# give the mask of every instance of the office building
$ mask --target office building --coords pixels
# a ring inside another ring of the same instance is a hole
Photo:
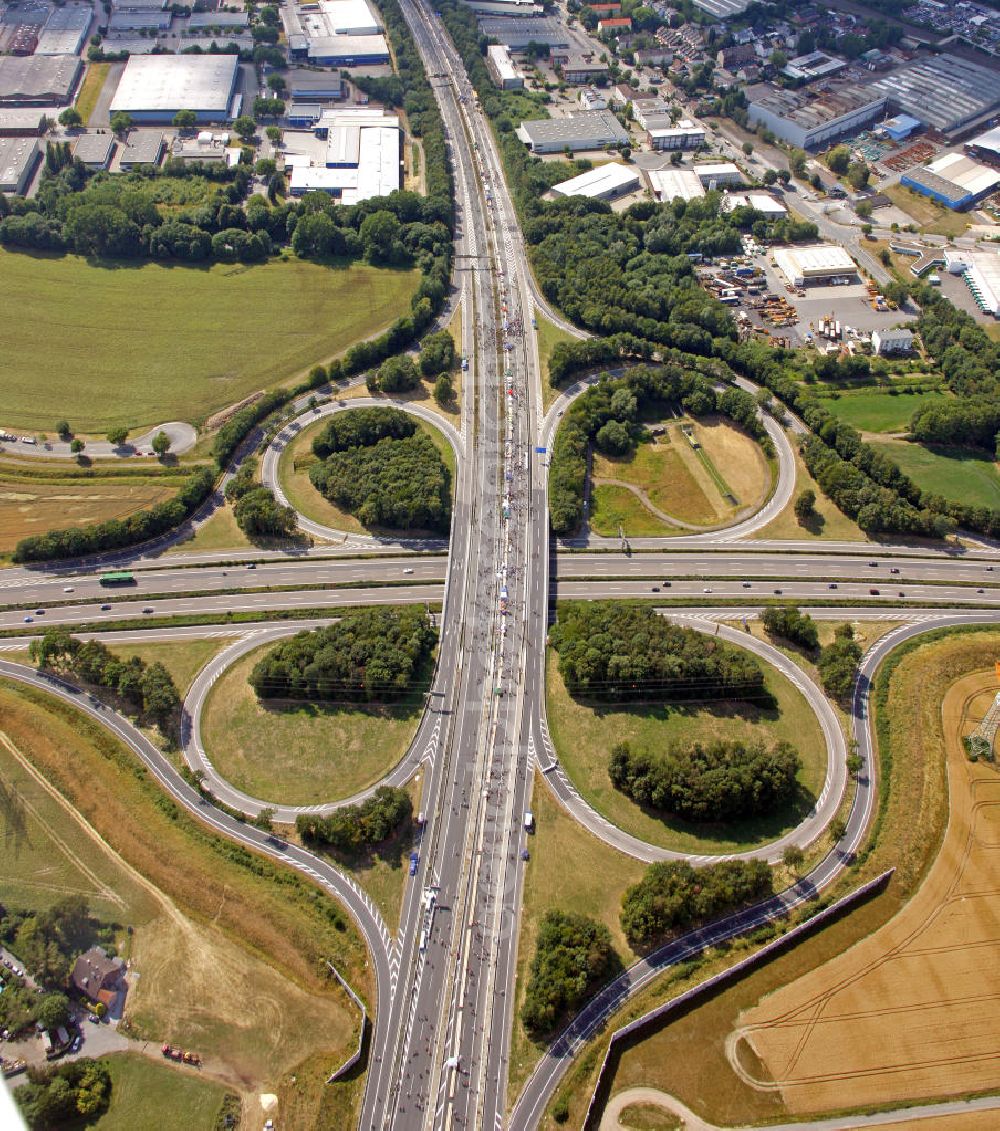
[[[509,90],[522,89],[524,85],[524,77],[513,62],[509,48],[504,45],[492,45],[487,48],[486,65],[491,77],[498,87],[503,90]]]

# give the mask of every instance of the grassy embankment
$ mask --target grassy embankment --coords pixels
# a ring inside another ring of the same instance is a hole
[[[964,233],[971,222],[966,214],[953,211],[897,183],[879,190],[895,205],[910,216],[922,232],[953,237]],[[899,238],[901,242],[905,242],[907,234],[903,233]]]
[[[16,790],[19,812],[5,870],[7,900],[41,907],[68,891],[85,893],[97,913],[122,926],[122,942],[139,976],[132,983],[126,1014],[135,1036],[172,1041],[202,1052],[207,1072],[244,1090],[275,1090],[281,1077],[312,1056],[336,1064],[356,1033],[356,1017],[345,997],[325,977],[323,959],[332,958],[362,994],[370,994],[363,944],[348,920],[326,895],[289,871],[221,840],[173,805],[123,747],[73,709],[32,690],[6,683],[0,686],[0,714],[5,742],[0,752],[5,781]],[[247,1024],[247,1002],[253,1000],[255,1024]]]
[[[279,482],[289,502],[297,511],[315,522],[346,533],[362,533],[399,537],[402,533],[409,537],[441,537],[440,533],[415,530],[402,531],[376,527],[365,527],[356,517],[325,498],[313,485],[309,478],[309,469],[318,461],[311,448],[313,439],[328,425],[328,418],[322,418],[306,426],[286,447],[279,460],[278,471]],[[418,431],[428,435],[434,443],[450,473],[452,497],[454,497],[456,474],[456,457],[449,441],[439,429],[422,420],[417,420]]]
[[[560,328],[537,312],[535,330],[537,339],[543,404],[543,409],[547,410],[559,395],[560,391],[552,386],[549,380],[548,361],[556,345],[562,342],[571,342],[576,340],[573,336]]]
[[[806,468],[793,439],[796,480],[792,498],[778,516],[761,530],[758,535],[761,539],[816,540],[841,540],[866,541],[867,537],[852,519],[843,514],[830,499],[826,497]],[[816,495],[815,515],[804,523],[800,523],[793,511],[794,501],[802,491],[808,488]]]
[[[826,410],[863,432],[890,433],[907,431],[912,417],[915,412],[933,405],[939,405],[951,399],[949,394],[938,391],[901,390],[897,394],[878,389],[863,388],[858,390],[838,391],[837,397],[822,397],[821,404]]]
[[[84,125],[88,125],[91,116],[95,108],[111,67],[110,63],[91,63],[87,64],[86,74],[80,88],[75,105],[77,110],[80,114]]]
[[[236,787],[258,797],[289,805],[310,805],[350,796],[382,778],[404,755],[421,716],[422,704],[380,707],[350,704],[261,704],[247,680],[254,666],[271,644],[248,654],[227,670],[213,686],[205,706],[202,728],[205,747],[217,771]]]
[[[778,705],[773,709],[731,702],[704,705],[668,704],[589,706],[570,697],[559,672],[557,655],[552,652],[547,665],[547,710],[551,735],[562,766],[585,800],[614,824],[644,840],[672,850],[701,854],[744,851],[776,838],[802,820],[820,792],[826,773],[826,750],[819,724],[805,697],[779,673],[765,666],[766,685]],[[799,776],[802,797],[789,809],[770,818],[719,825],[704,825],[672,818],[640,806],[612,785],[606,769],[612,746],[626,740],[635,750],[661,751],[674,742],[708,741],[719,738],[761,739],[767,743],[784,740],[797,747],[803,764]]]
[[[920,488],[969,505],[1000,508],[1000,475],[996,461],[979,449],[938,446],[928,446],[902,441],[875,441],[872,447],[890,457]]]
[[[768,463],[757,442],[721,418],[712,417],[697,421],[684,420],[700,446],[696,451],[682,432],[680,420],[665,422],[666,432],[654,442],[642,444],[626,458],[611,458],[594,452],[591,527],[596,534],[615,537],[622,526],[629,537],[684,533],[684,527],[663,521],[647,504],[671,518],[696,526],[715,526],[734,520],[736,515],[763,503],[772,479]]]
[[[876,677],[876,713],[883,778],[872,846],[828,895],[832,900],[892,866],[897,869],[887,891],[624,1053],[614,1078],[613,1092],[639,1085],[654,1087],[675,1095],[710,1122],[725,1124],[780,1120],[787,1116],[779,1093],[753,1090],[732,1071],[724,1046],[741,1013],[769,994],[842,953],[890,920],[916,890],[937,854],[947,822],[948,802],[944,765],[941,702],[948,687],[962,675],[991,665],[1000,647],[1000,632],[989,629],[955,633],[904,648]],[[607,1030],[670,998],[747,951],[748,942],[738,942],[730,948],[710,952],[696,968],[680,968],[667,974],[623,1012]],[[605,1035],[571,1069],[557,1095],[569,1098],[572,1124],[587,1104],[594,1072],[608,1042]],[[557,1131],[550,1109],[541,1126],[546,1131]],[[758,1072],[761,1064],[747,1065]]]
[[[197,267],[146,262],[117,262],[95,265],[80,257],[0,252],[0,265],[7,287],[4,352],[0,375],[5,425],[19,429],[50,429],[64,417],[79,431],[101,434],[116,424],[135,428],[177,419],[199,423],[212,413],[256,391],[293,378],[389,324],[405,308],[419,274],[357,265],[330,267],[289,257],[250,267],[227,264]],[[113,334],[115,327],[143,327],[139,355]],[[266,319],[253,314],[266,309]]]

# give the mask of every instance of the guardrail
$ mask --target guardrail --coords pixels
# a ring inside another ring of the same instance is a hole
[[[349,984],[330,961],[326,959],[326,965],[358,1008],[361,1014],[361,1021],[357,1046],[353,1053],[328,1076],[326,1083],[331,1084],[346,1075],[361,1059],[366,1036],[368,1019],[366,1007]]]
[[[611,1082],[611,1068],[630,1042],[645,1035],[672,1015],[679,1013],[766,962],[844,912],[884,889],[896,869],[890,868],[740,961],[639,1017],[613,1033],[598,1073],[581,1131],[597,1131],[600,1114],[607,1100]]]

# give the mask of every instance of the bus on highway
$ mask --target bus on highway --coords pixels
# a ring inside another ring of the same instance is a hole
[[[100,585],[108,587],[113,586],[131,585],[136,583],[132,572],[128,571],[109,571],[101,574],[99,578]]]

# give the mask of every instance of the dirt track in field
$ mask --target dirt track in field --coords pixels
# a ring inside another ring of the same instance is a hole
[[[729,1042],[730,1060],[739,1074],[754,1087],[779,1091],[790,1112],[800,1113],[939,1098],[1000,1088],[1000,769],[967,761],[960,738],[973,730],[998,687],[995,673],[980,673],[965,677],[951,687],[942,704],[950,801],[949,823],[940,854],[913,899],[893,921],[831,962],[780,990],[743,1015]],[[766,1070],[758,1079],[747,1066],[754,1058],[739,1055],[746,1041]]]

